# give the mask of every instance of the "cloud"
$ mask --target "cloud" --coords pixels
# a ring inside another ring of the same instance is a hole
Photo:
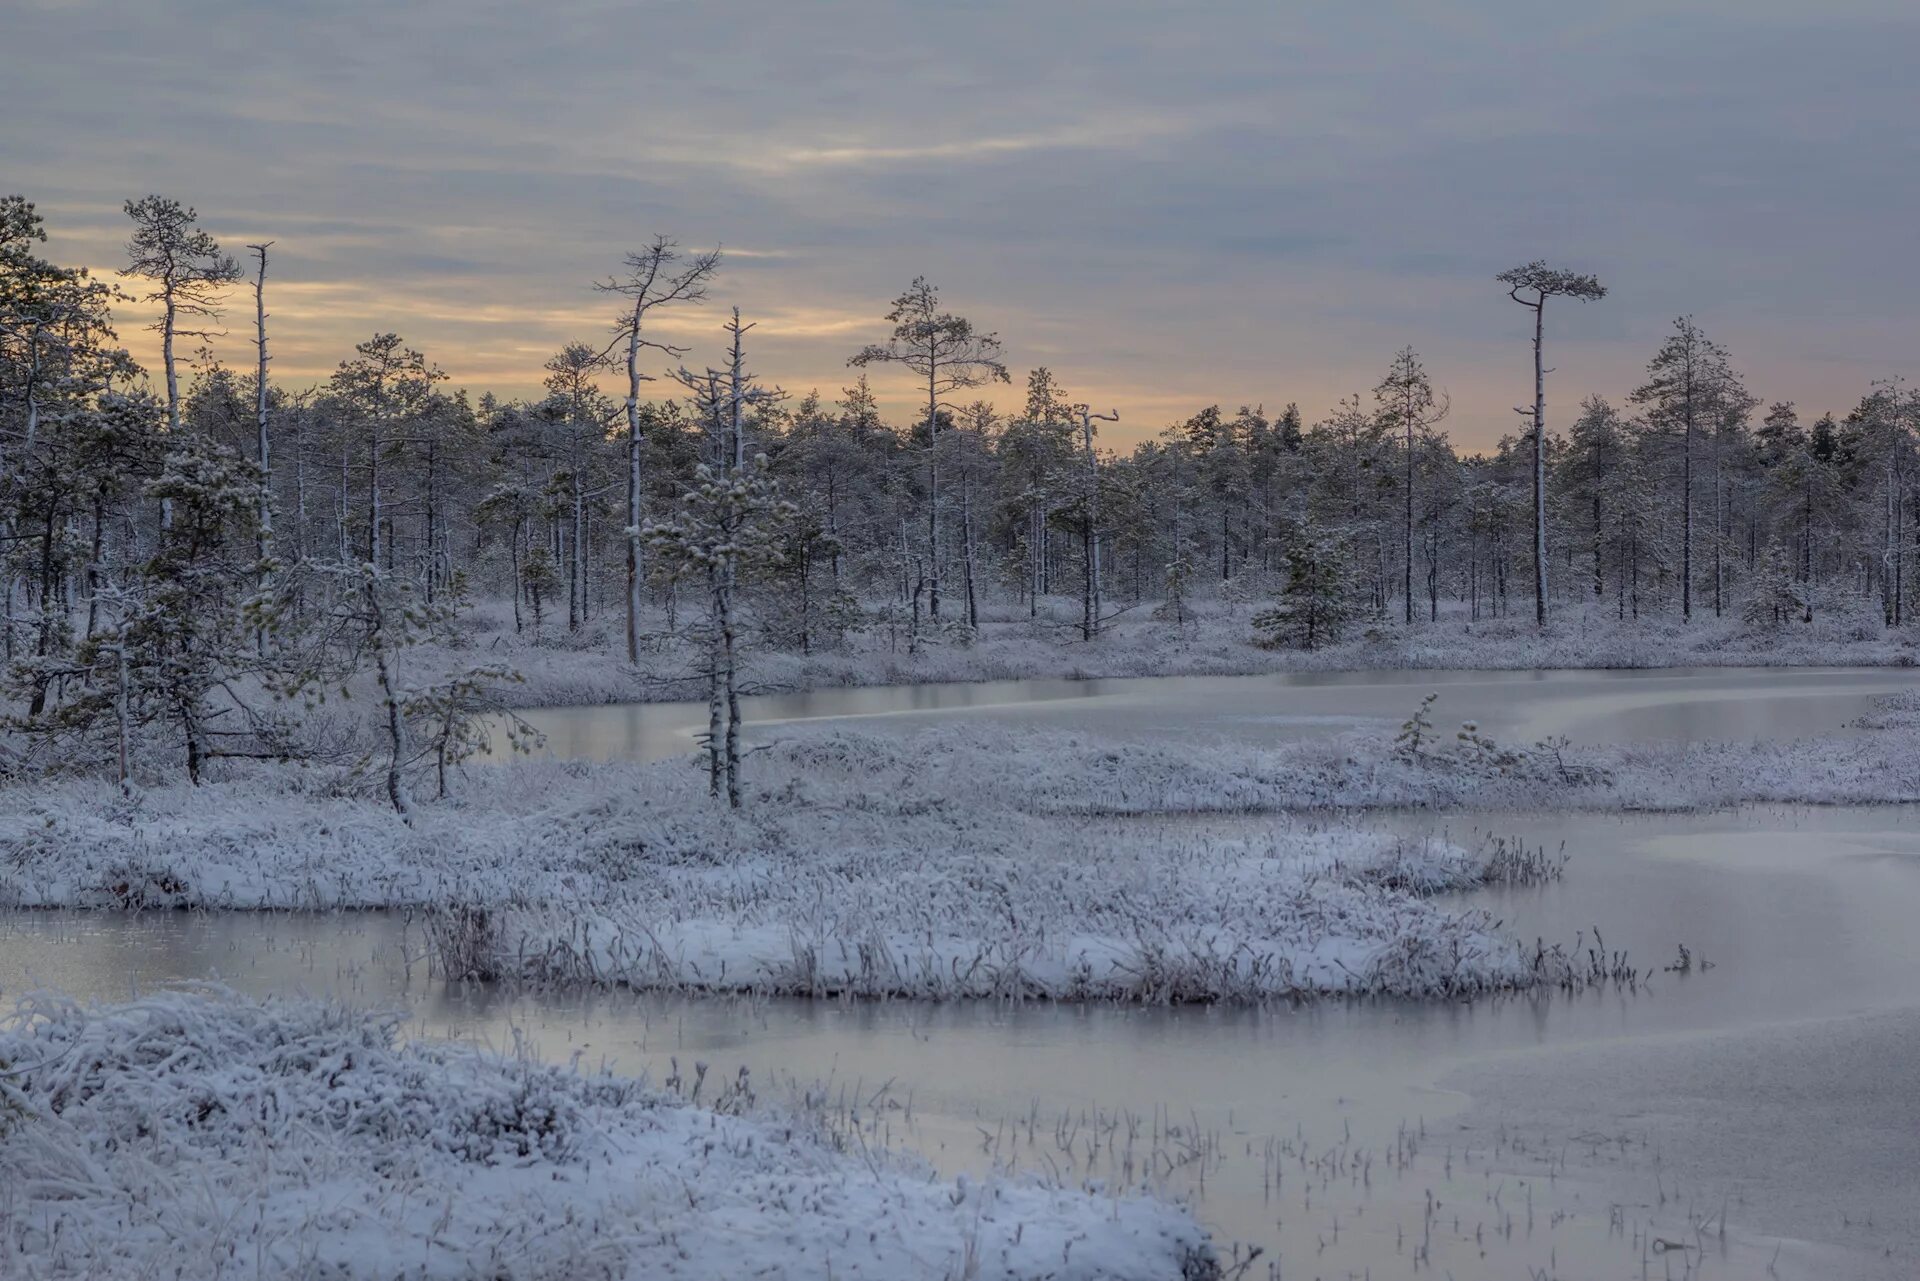
[[[273,299],[282,377],[322,374],[372,331],[395,328],[474,389],[533,392],[545,352],[605,331],[604,301],[589,288],[656,232],[731,250],[711,306],[665,322],[701,361],[729,304],[756,318],[754,365],[791,389],[843,387],[847,353],[884,335],[886,302],[916,273],[941,283],[952,306],[1003,336],[1015,367],[1049,363],[1074,391],[1123,409],[1115,439],[1136,438],[1204,403],[1301,403],[1311,417],[1375,381],[1393,350],[1412,342],[1454,395],[1453,434],[1484,445],[1506,430],[1526,389],[1522,325],[1489,277],[1511,263],[1543,255],[1601,273],[1613,296],[1553,317],[1557,404],[1630,387],[1673,314],[1688,310],[1735,351],[1761,394],[1844,408],[1867,377],[1909,365],[1920,287],[1910,211],[1920,200],[1907,71],[1920,55],[1920,16],[1909,4],[1840,0],[1811,13],[1789,0],[1631,0],[1566,12],[1514,0],[1448,4],[1222,3],[794,3],[439,0],[268,6],[230,0],[135,6],[101,0],[23,1],[10,10],[0,70],[24,110],[0,118],[3,167],[40,202],[69,261],[117,264],[125,236],[119,200],[154,189],[189,200],[227,243],[276,239]],[[910,412],[911,388],[876,379],[898,413]]]

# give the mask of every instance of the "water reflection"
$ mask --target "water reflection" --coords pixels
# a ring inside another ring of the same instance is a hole
[[[1687,1211],[1731,1195],[1733,1231],[1720,1275],[1887,1276],[1920,1259],[1920,988],[1920,832],[1908,807],[1861,810],[1766,809],[1696,817],[1510,816],[1493,822],[1494,833],[1569,847],[1576,857],[1563,884],[1479,896],[1519,934],[1566,941],[1597,924],[1655,975],[1651,993],[1607,991],[1453,1004],[1377,1001],[1259,1009],[697,1000],[607,992],[540,994],[436,982],[425,972],[420,934],[400,913],[341,916],[17,914],[0,919],[0,988],[43,985],[102,1000],[174,980],[219,978],[248,993],[299,992],[409,1008],[416,1033],[473,1039],[665,1077],[672,1063],[708,1062],[721,1078],[746,1064],[768,1098],[792,1083],[835,1082],[882,1137],[913,1143],[949,1170],[1008,1162],[1110,1176],[1111,1148],[1085,1153],[1087,1133],[1133,1127],[1164,1148],[1159,1178],[1190,1196],[1222,1237],[1260,1243],[1290,1262],[1282,1275],[1403,1275],[1411,1266],[1408,1241],[1432,1231],[1426,1192],[1448,1206],[1430,1262],[1462,1276],[1553,1266],[1555,1277],[1631,1275],[1649,1230],[1681,1231]],[[1856,1250],[1843,1258],[1800,1244],[1773,1258],[1765,1230]],[[1715,967],[1682,975],[1659,971],[1683,942]],[[1063,1117],[1080,1147],[1047,1138]],[[1627,1206],[1630,1222],[1613,1231],[1612,1205]],[[1515,1212],[1524,1188],[1534,1235]],[[1808,1147],[1807,1163],[1785,1159],[1792,1143]],[[1476,834],[1454,818],[1456,840]]]

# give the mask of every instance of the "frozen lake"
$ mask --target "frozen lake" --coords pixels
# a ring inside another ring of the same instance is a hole
[[[1221,1240],[1259,1243],[1286,1277],[1516,1276],[1903,1277],[1920,1269],[1920,824],[1908,806],[1672,816],[1383,816],[1391,826],[1563,845],[1574,858],[1562,883],[1475,896],[1524,937],[1568,941],[1595,925],[1655,976],[1650,990],[1505,999],[1462,1005],[1374,1001],[1253,1009],[943,1005],[681,999],[608,992],[558,995],[440,984],[425,972],[420,934],[397,915],[314,916],[29,914],[0,917],[0,987],[46,986],[103,999],[181,979],[217,978],[250,993],[305,992],[408,1007],[421,1034],[475,1038],[666,1075],[704,1061],[718,1080],[749,1066],[764,1098],[825,1081],[869,1134],[917,1146],[944,1168],[986,1170],[996,1162],[1124,1181],[1150,1176],[1194,1200]],[[1277,736],[1403,716],[1431,688],[1439,724],[1472,718],[1501,735],[1584,739],[1782,737],[1835,730],[1879,695],[1917,683],[1904,671],[1711,671],[1687,673],[1420,673],[1007,684],[840,691],[753,700],[759,719],[884,716],[904,726],[958,713],[1128,733]],[[552,749],[570,755],[666,755],[685,750],[702,707],[662,704],[540,712]],[[1667,973],[1681,943],[1713,967]]]

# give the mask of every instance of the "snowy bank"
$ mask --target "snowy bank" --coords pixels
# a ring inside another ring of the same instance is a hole
[[[1030,813],[1060,815],[1276,814],[1412,808],[1457,809],[1682,811],[1745,804],[1876,804],[1920,801],[1920,711],[1920,696],[1890,698],[1858,723],[1861,733],[1786,741],[1650,742],[1588,747],[1561,743],[1512,744],[1450,729],[1435,731],[1413,748],[1378,730],[1260,745],[1237,741],[1144,741],[1068,731],[1044,732],[957,721],[907,738],[836,729],[805,730],[781,748],[791,757],[811,764],[786,792],[799,801],[833,785],[824,763],[839,757],[854,763],[878,795],[913,794],[918,779],[965,780],[964,786]]]
[[[915,1160],[849,1140],[822,1110],[760,1111],[742,1079],[702,1107],[635,1082],[461,1048],[401,1044],[397,1019],[302,1003],[258,1003],[218,993],[173,992],[90,1012],[61,1001],[28,1001],[0,1031],[0,1273],[52,1278],[315,1276],[346,1278],[875,1278],[1095,1278],[1194,1281],[1220,1276],[1205,1235],[1185,1211],[1159,1200],[1050,1186],[1030,1178],[946,1181]]]
[[[1000,605],[986,608],[978,635],[936,634],[911,654],[903,640],[882,629],[850,632],[839,645],[803,654],[750,644],[744,665],[748,686],[766,691],[994,680],[1192,675],[1217,676],[1376,669],[1528,670],[1705,667],[1910,666],[1920,663],[1920,636],[1887,628],[1869,610],[1848,609],[1769,631],[1755,631],[1734,620],[1620,620],[1607,607],[1563,608],[1542,632],[1528,617],[1472,620],[1456,615],[1408,626],[1390,619],[1356,625],[1345,639],[1310,652],[1262,647],[1252,627],[1253,605],[1230,608],[1206,601],[1184,627],[1149,617],[1146,608],[1119,616],[1095,643],[1078,639],[1078,603],[1054,601],[1038,619]],[[668,633],[657,618],[638,666],[626,663],[618,620],[597,619],[578,634],[516,635],[504,607],[489,601],[461,621],[459,649],[423,648],[415,657],[424,670],[454,669],[479,657],[513,666],[526,680],[500,689],[501,698],[521,708],[703,698],[699,656],[688,635]]]

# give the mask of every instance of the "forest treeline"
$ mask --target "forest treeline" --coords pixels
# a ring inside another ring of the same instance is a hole
[[[403,764],[458,761],[495,670],[477,667],[428,687],[406,684],[394,661],[476,596],[511,601],[514,628],[553,641],[604,631],[636,662],[663,634],[695,637],[711,661],[715,790],[737,790],[736,654],[748,643],[806,652],[882,627],[902,645],[969,639],[987,601],[1050,617],[1049,597],[1075,602],[1062,642],[1092,642],[1121,614],[1185,623],[1197,599],[1242,601],[1269,642],[1313,647],[1363,618],[1422,623],[1600,608],[1620,618],[1729,616],[1769,629],[1867,598],[1891,627],[1907,623],[1920,396],[1896,380],[1869,385],[1844,417],[1810,415],[1752,392],[1729,354],[1686,316],[1653,343],[1643,386],[1530,420],[1488,453],[1463,453],[1449,440],[1446,401],[1413,348],[1384,355],[1378,387],[1310,416],[1296,406],[1205,406],[1128,451],[1102,447],[1098,389],[1065,387],[1046,367],[1025,372],[1022,408],[1003,414],[980,390],[1015,377],[1001,344],[917,279],[883,312],[836,392],[787,395],[751,373],[751,321],[716,314],[712,365],[658,336],[659,312],[702,306],[722,260],[658,237],[601,282],[610,323],[553,354],[540,397],[505,400],[452,387],[433,359],[393,332],[369,335],[317,386],[293,388],[272,379],[274,246],[221,247],[177,201],[129,200],[128,267],[110,281],[44,259],[42,219],[23,197],[0,200],[0,539],[5,541],[3,647],[21,733],[100,739],[121,755],[142,727],[169,726],[195,775],[215,756],[287,753],[297,700],[364,670],[381,688],[394,804],[406,808]],[[1559,298],[1600,301],[1599,282],[1534,263],[1499,278],[1511,298],[1533,309],[1536,371]],[[140,369],[115,334],[113,308],[135,298],[156,312],[162,368]],[[911,386],[920,409],[907,421],[884,421],[872,387]]]

